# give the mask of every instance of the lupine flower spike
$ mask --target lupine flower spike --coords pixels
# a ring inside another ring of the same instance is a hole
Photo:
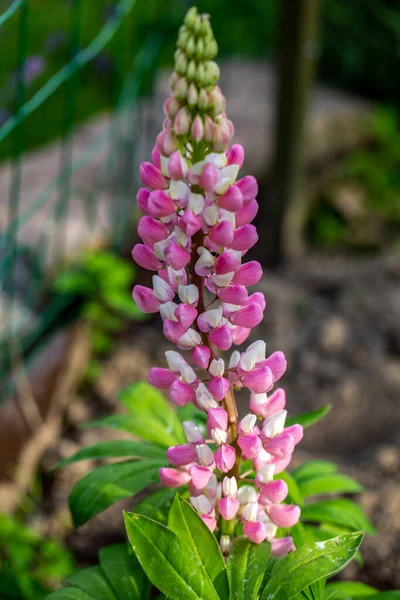
[[[219,68],[213,60],[218,50],[207,15],[199,15],[194,7],[187,14],[178,38],[174,71],[170,79],[171,96],[164,103],[165,118],[162,131],[158,134],[150,162],[141,164],[140,173],[144,187],[136,194],[139,207],[144,213],[137,229],[142,242],[133,248],[133,257],[138,264],[154,273],[152,288],[135,285],[133,296],[142,312],[161,314],[164,335],[179,349],[166,351],[166,366],[150,369],[149,382],[155,387],[168,390],[172,401],[179,406],[191,403],[207,414],[207,428],[203,432],[192,422],[183,423],[188,443],[168,449],[167,457],[171,466],[160,470],[161,481],[170,488],[189,484],[192,504],[209,528],[218,535],[223,554],[229,554],[236,526],[241,522],[244,535],[254,542],[271,541],[273,555],[281,556],[294,549],[292,538],[276,536],[279,527],[287,529],[298,521],[301,512],[297,506],[283,503],[288,493],[287,484],[277,476],[290,463],[294,447],[303,438],[301,425],[286,427],[285,392],[275,386],[286,370],[286,359],[281,351],[266,357],[266,344],[261,340],[251,343],[244,351],[234,350],[228,357],[220,354],[245,343],[252,329],[262,321],[266,303],[262,293],[249,291],[262,277],[262,268],[257,261],[242,262],[247,252],[259,240],[256,228],[251,222],[257,214],[257,180],[250,175],[238,178],[244,159],[244,149],[238,144],[230,145],[235,130],[226,113],[226,101],[218,85]],[[249,411],[239,422],[234,389],[249,390]],[[251,461],[252,473],[241,476],[242,459]]]

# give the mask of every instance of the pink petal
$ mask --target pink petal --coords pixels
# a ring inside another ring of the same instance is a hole
[[[235,517],[240,507],[240,503],[238,499],[231,496],[227,496],[219,500],[218,505],[219,511],[222,516],[225,520],[230,520]]]
[[[257,544],[262,543],[266,538],[267,533],[264,524],[260,522],[254,521],[256,522],[248,522],[244,525],[243,529],[243,533],[253,542]]]
[[[190,482],[191,478],[190,474],[186,471],[181,470],[172,468],[165,467],[160,469],[159,473],[161,481],[166,487],[173,488],[177,488],[182,486]]]

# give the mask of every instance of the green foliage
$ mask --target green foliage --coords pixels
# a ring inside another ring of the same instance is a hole
[[[2,600],[41,600],[45,598],[51,589],[56,588],[60,581],[69,575],[74,567],[74,561],[69,552],[60,544],[56,541],[42,537],[40,534],[17,518],[6,515],[0,513],[0,596]]]
[[[217,600],[219,597],[204,566],[199,558],[182,538],[166,527],[146,517],[129,513],[125,513],[125,521],[128,537],[136,555],[143,569],[153,585],[173,600]],[[197,514],[197,519],[201,518]]]
[[[338,493],[358,493],[362,488],[356,481],[338,472],[336,465],[328,461],[311,461],[300,466],[291,473],[281,473],[276,477],[286,480],[289,490],[287,502],[298,504],[302,510],[302,522],[291,529],[298,551],[283,559],[268,559],[269,544],[254,545],[240,535],[240,527],[226,568],[217,540],[191,506],[174,489],[162,488],[156,490],[136,505],[136,515],[126,515],[128,535],[141,566],[152,584],[170,600],[209,598],[232,600],[243,598],[267,598],[270,593],[280,600],[286,600],[300,594],[302,600],[324,600],[324,580],[342,568],[356,553],[362,536],[357,529],[373,534],[374,529],[360,507],[350,499],[337,497]],[[196,419],[195,409],[175,411],[159,391],[143,382],[129,386],[121,392],[120,399],[127,413],[110,416],[87,425],[106,426],[129,432],[143,440],[119,440],[99,443],[81,450],[58,465],[63,466],[85,459],[126,459],[97,467],[78,482],[70,495],[70,508],[76,525],[82,524],[121,498],[133,496],[159,480],[158,469],[166,464],[165,447],[185,442],[181,419]],[[328,406],[292,419],[307,427],[324,417],[329,410]],[[101,571],[97,569],[91,572],[91,585],[100,585]],[[82,593],[90,593],[87,582],[78,586],[76,577],[69,580]],[[278,535],[286,535],[287,531],[281,529]],[[286,559],[285,567],[278,567]]]
[[[155,587],[172,600],[199,600],[205,598],[212,600],[219,598],[225,600],[256,599],[262,583],[260,598],[266,600],[275,597],[288,600],[305,590],[315,582],[337,573],[353,558],[362,540],[362,534],[358,533],[344,535],[325,542],[318,542],[305,546],[282,559],[276,559],[269,562],[269,545],[265,543],[257,546],[241,537],[237,540],[225,567],[222,556],[211,534],[203,538],[199,544],[207,561],[197,552],[193,541],[200,526],[201,517],[188,506],[187,510],[192,510],[190,520],[186,521],[183,527],[178,525],[175,533],[168,528],[139,514],[125,514],[125,521],[130,542],[145,572]],[[226,570],[229,587],[218,592],[215,583]],[[214,572],[218,572],[220,564],[222,569],[216,578],[212,579],[210,571],[205,568],[205,564],[212,565],[210,554],[215,555]],[[178,501],[175,506],[185,506],[182,501]]]
[[[73,489],[69,499],[69,503],[75,526],[82,525],[120,499],[133,496],[152,484],[158,483],[159,479],[158,473],[160,468],[165,465],[165,460],[143,460],[122,462],[113,464],[103,465],[92,471],[79,480]]]
[[[228,581],[225,572],[225,563],[219,546],[216,538],[191,506],[177,494],[169,512],[168,521],[168,528],[179,536],[189,547],[196,556],[204,568],[220,597],[227,597],[228,593]]]
[[[86,425],[111,427],[126,431],[146,441],[116,440],[98,443],[81,450],[58,464],[56,468],[87,459],[122,458],[127,460],[97,467],[76,483],[70,496],[70,508],[74,522],[78,527],[112,504],[125,497],[133,496],[150,485],[159,482],[159,469],[166,464],[165,449],[169,446],[184,442],[183,428],[175,412],[160,392],[143,381],[131,385],[121,392],[120,400],[128,412],[104,418]],[[142,501],[147,515],[151,510],[159,511],[161,517],[165,506],[169,505],[173,498],[173,492],[162,489],[155,498]]]
[[[324,542],[317,542],[311,545],[305,545],[296,551],[288,555],[276,563],[269,580],[262,593],[261,600],[272,600],[276,598],[289,600],[317,581],[332,576],[343,569],[354,557],[362,541],[362,533],[346,534]]]
[[[288,418],[286,425],[289,426],[297,423],[301,425],[305,428],[310,426],[316,423],[322,419],[328,414],[332,407],[333,406],[329,404],[319,409]]]
[[[48,600],[148,600],[150,596],[150,584],[131,549],[124,543],[103,548],[99,554],[100,562],[99,566],[90,567],[76,572],[67,579],[68,586],[59,590],[48,596]]]
[[[371,119],[370,130],[373,143],[369,148],[355,152],[347,159],[347,168],[348,176],[360,184],[365,192],[368,208],[386,223],[400,226],[400,172],[399,168],[400,158],[400,121],[398,113],[393,110],[382,108],[376,110]]]
[[[227,573],[229,582],[230,594],[230,600],[256,600],[263,580],[270,553],[270,546],[266,541],[258,545],[251,543],[247,538],[238,538],[234,543],[226,564]]]
[[[345,581],[337,581],[326,584],[325,600],[396,600],[400,600],[400,590],[392,591],[380,592],[374,588],[361,582]]]
[[[333,178],[322,191],[316,207],[311,214],[307,228],[307,234],[313,244],[323,247],[343,245],[355,249],[374,249],[392,244],[400,238],[400,171],[398,167],[400,160],[400,122],[399,113],[394,110],[382,107],[375,110],[368,125],[368,131],[371,142],[365,147],[355,151],[340,161]]]
[[[113,349],[113,335],[122,330],[126,319],[142,320],[146,317],[139,310],[130,293],[136,274],[136,269],[132,262],[124,260],[110,252],[104,251],[88,251],[77,264],[62,272],[57,278],[54,284],[54,288],[57,293],[70,295],[78,299],[82,305],[82,314],[89,326],[89,332],[92,355],[86,374],[86,380],[90,382],[96,379],[99,374],[101,366],[97,358]]]

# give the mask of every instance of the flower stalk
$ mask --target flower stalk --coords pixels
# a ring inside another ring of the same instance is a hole
[[[149,372],[149,382],[155,387],[169,390],[171,400],[180,407],[192,403],[207,414],[206,432],[190,421],[184,424],[187,443],[170,448],[166,454],[171,466],[160,470],[161,481],[170,488],[189,484],[190,501],[208,527],[219,536],[222,550],[226,555],[241,523],[244,534],[256,543],[269,540],[276,555],[293,549],[293,540],[287,535],[284,542],[276,537],[278,527],[288,528],[297,522],[300,512],[297,506],[283,503],[288,493],[285,481],[275,478],[290,462],[294,447],[302,438],[302,426],[285,427],[286,399],[282,389],[272,389],[286,370],[286,359],[281,351],[266,357],[266,344],[261,340],[253,342],[242,352],[235,349],[227,359],[223,353],[245,342],[253,329],[262,321],[266,303],[263,293],[247,291],[262,278],[262,266],[256,261],[243,262],[246,253],[258,240],[256,228],[251,223],[257,213],[257,180],[251,176],[236,179],[244,161],[244,149],[238,144],[230,145],[235,129],[226,114],[226,101],[218,85],[219,68],[213,60],[218,50],[207,15],[199,15],[193,7],[187,14],[178,38],[174,72],[170,79],[171,95],[164,103],[165,119],[152,153],[152,162],[142,163],[140,173],[144,187],[137,193],[137,201],[144,214],[139,223],[138,232],[144,243],[134,246],[133,257],[139,265],[153,271],[153,289],[135,285],[133,296],[142,311],[161,314],[164,335],[189,357],[172,350],[166,352],[167,368],[154,367]],[[239,421],[234,390],[249,390],[249,412]],[[245,471],[253,485],[242,485],[241,472],[243,459],[253,466]]]

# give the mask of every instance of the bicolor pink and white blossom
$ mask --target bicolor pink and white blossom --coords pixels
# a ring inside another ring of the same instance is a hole
[[[219,355],[245,343],[251,332],[262,320],[266,302],[263,294],[253,289],[262,277],[262,266],[255,260],[245,261],[246,255],[258,240],[258,233],[252,222],[258,211],[256,179],[251,175],[238,176],[246,157],[241,144],[230,145],[235,130],[226,113],[226,100],[217,84],[219,69],[213,59],[217,49],[207,15],[199,15],[191,8],[180,31],[175,58],[175,69],[170,79],[171,94],[164,104],[165,119],[149,161],[140,166],[140,176],[144,187],[137,192],[137,203],[143,214],[138,225],[139,242],[131,253],[139,266],[152,272],[152,286],[135,285],[133,296],[140,310],[146,313],[160,313],[164,335],[177,349],[166,351],[166,365],[150,369],[149,384],[168,391],[172,402],[181,407],[191,403],[207,415],[204,429],[188,420],[183,424],[186,442],[169,448],[166,454],[170,466],[160,469],[160,479],[164,485],[173,488],[189,485],[190,502],[212,532],[221,526],[221,519],[242,521],[244,534],[255,543],[271,542],[273,556],[281,556],[294,549],[292,537],[276,538],[277,527],[291,527],[299,520],[300,508],[284,503],[288,494],[287,484],[277,476],[290,462],[295,445],[302,439],[303,431],[300,425],[285,426],[287,413],[285,391],[275,386],[286,370],[286,358],[280,350],[267,355],[265,341],[250,342],[244,350],[233,349],[228,357]],[[248,390],[249,412],[238,422],[233,390]],[[242,458],[251,461],[253,468],[252,484],[242,481],[240,466]],[[223,554],[228,555],[233,541],[223,534],[220,542]]]

